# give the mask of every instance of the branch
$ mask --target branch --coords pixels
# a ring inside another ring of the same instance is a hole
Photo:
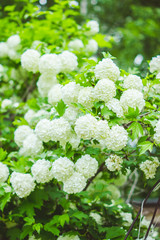
[[[130,191],[128,197],[126,201],[126,203],[130,203],[130,201],[136,187],[138,180],[138,176],[137,169],[135,169],[133,173],[134,173],[135,177],[135,179]]]
[[[98,174],[102,171],[105,165],[105,162],[103,162],[100,166],[95,175],[89,179],[87,184],[83,190],[84,191],[86,191],[89,186],[93,181]]]

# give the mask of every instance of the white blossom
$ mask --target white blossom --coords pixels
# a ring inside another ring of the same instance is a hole
[[[68,141],[71,145],[73,150],[74,149],[77,149],[80,143],[80,138],[75,134],[71,134],[68,139]]]
[[[4,42],[0,42],[0,58],[3,58],[8,56],[8,45]]]
[[[10,48],[17,49],[17,48],[20,44],[21,40],[19,36],[20,35],[15,34],[17,35],[12,35],[12,36],[8,38],[7,43],[9,47]]]
[[[102,218],[100,214],[93,212],[92,212],[88,215],[93,218],[98,225],[102,225]]]
[[[79,158],[75,164],[76,170],[86,178],[90,178],[90,177],[94,176],[94,175],[97,171],[98,167],[98,163],[96,159],[91,157],[91,156],[87,154],[85,155],[84,155],[80,158]]]
[[[49,90],[48,95],[48,101],[51,105],[55,106],[62,98],[62,85],[58,84],[56,84]]]
[[[45,110],[42,109],[36,112],[31,109],[29,109],[24,116],[24,119],[30,124],[35,123],[40,120],[38,119],[40,118],[48,118],[50,115],[50,113]]]
[[[6,164],[3,164],[1,161],[0,164],[0,183],[5,182],[8,178],[9,174],[9,170]]]
[[[22,125],[18,127],[14,133],[14,139],[17,145],[20,147],[23,145],[23,141],[25,140],[27,136],[33,133],[33,131],[29,126],[25,125]]]
[[[13,172],[11,176],[10,181],[14,190],[15,193],[21,198],[23,198],[29,196],[32,191],[34,190],[35,186],[34,180],[32,176],[29,174],[20,173],[16,172]]]
[[[143,97],[143,94],[139,91],[135,89],[129,89],[125,91],[124,91],[120,99],[120,103],[124,111],[124,113],[128,113],[128,107],[130,107],[136,109],[137,106],[140,112],[141,112],[143,108],[145,105],[145,101]]]
[[[131,75],[129,75],[126,77],[124,79],[123,87],[127,89],[135,89],[139,91],[142,91],[142,88],[143,86],[141,78],[139,76],[130,74]]]
[[[82,40],[78,39],[73,39],[75,40],[70,41],[68,45],[68,47],[71,49],[69,50],[77,51],[81,51],[84,47]]]
[[[64,118],[69,122],[72,124],[74,124],[76,120],[79,113],[79,110],[77,108],[70,106],[65,110],[64,116],[63,114],[63,118]]]
[[[98,140],[102,140],[106,138],[107,138],[108,134],[109,136],[110,129],[108,125],[108,122],[105,120],[100,120],[96,122],[96,125],[94,138]]]
[[[50,161],[43,159],[41,160],[37,160],[33,165],[31,168],[31,171],[34,178],[37,182],[38,183],[44,183],[48,182],[53,179],[53,174],[51,170],[52,165]]]
[[[99,25],[97,21],[93,20],[89,21],[86,25],[88,29],[89,27],[89,30],[87,30],[86,34],[89,36],[97,34],[99,31]]]
[[[8,56],[11,60],[15,60],[20,59],[20,54],[18,53],[16,53],[18,52],[13,49],[9,49],[8,52]]]
[[[120,75],[120,73],[119,69],[111,59],[107,58],[105,59],[101,59],[103,60],[99,62],[95,67],[94,72],[97,79],[102,79],[107,78],[115,82],[116,81],[117,81]]]
[[[61,61],[59,55],[53,54],[43,54],[45,55],[41,56],[39,63],[39,69],[40,73],[44,74],[48,74],[47,73],[55,75],[59,73],[61,69]]]
[[[159,144],[160,144],[160,120],[158,120],[158,121],[154,130],[155,130],[155,132],[154,136],[153,136],[156,143]]]
[[[53,177],[55,178],[59,181],[66,181],[74,172],[74,163],[66,157],[61,157],[59,158],[53,162],[51,172],[52,170]]]
[[[58,83],[56,76],[52,74],[45,73],[43,74],[39,77],[39,79],[37,83],[38,90],[41,96],[43,97],[47,97],[48,95],[48,93],[52,87]]]
[[[97,52],[98,48],[98,44],[94,39],[90,39],[85,47],[85,52],[92,53],[93,54]]]
[[[103,101],[107,102],[113,98],[114,96],[115,98],[116,92],[116,88],[114,82],[108,79],[101,79],[101,81],[100,79],[94,88],[94,92],[95,98],[97,101]]]
[[[105,160],[105,164],[110,171],[119,171],[121,169],[123,161],[123,159],[117,155],[111,155]]]
[[[31,72],[35,73],[39,71],[39,65],[40,53],[38,51],[31,49],[29,49],[25,51],[21,56],[21,63],[23,68],[30,72]]]
[[[113,98],[105,104],[109,109],[110,110],[112,110],[115,114],[116,112],[117,117],[123,117],[123,109],[121,105],[120,106],[120,101],[118,99],[114,98]]]
[[[63,51],[65,52],[62,52],[59,56],[61,63],[61,72],[67,73],[72,71],[76,70],[77,66],[78,66],[77,57],[76,55],[68,51]]]
[[[89,109],[92,108],[94,100],[94,92],[92,87],[86,87],[82,88],[79,92],[78,99],[78,103],[82,104],[83,106]]]
[[[160,163],[157,157],[154,157],[153,160],[146,160],[146,161],[141,163],[140,165],[140,169],[144,172],[146,179],[151,179],[155,178],[156,171],[160,164]]]
[[[5,109],[12,105],[12,100],[10,99],[4,99],[1,104],[1,108],[4,109]]]
[[[21,150],[20,149],[20,154],[23,155],[28,156],[32,156],[32,155],[34,156],[42,152],[43,148],[43,145],[41,140],[33,133],[29,135],[24,139],[23,144],[23,146]]]
[[[129,226],[131,225],[133,221],[132,216],[132,214],[131,213],[121,212],[120,214],[123,219],[124,223],[123,221],[123,225],[128,227]]]
[[[85,188],[86,184],[86,180],[84,176],[77,172],[74,172],[72,176],[65,181],[64,182],[63,189],[66,193],[71,194],[77,193],[82,191]]]
[[[77,84],[74,82],[69,82],[69,83],[64,86],[63,85],[62,92],[62,98],[64,102],[65,103],[69,105],[73,103],[76,103],[78,99],[78,95],[81,88],[79,84]]]
[[[153,73],[155,72],[158,73],[160,72],[160,55],[155,56],[157,57],[153,57],[149,64],[150,68],[150,72]]]
[[[51,121],[50,121],[47,119],[43,119],[39,121],[35,128],[36,135],[38,136],[41,141],[46,142],[50,141],[51,139],[50,133],[51,129]]]

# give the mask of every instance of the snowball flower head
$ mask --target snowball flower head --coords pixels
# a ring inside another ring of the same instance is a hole
[[[0,58],[3,58],[8,56],[8,45],[4,42],[0,42]]]
[[[99,31],[99,25],[97,21],[93,20],[89,21],[86,25],[88,29],[89,27],[89,30],[85,33],[89,36],[94,35],[98,33]]]
[[[22,125],[18,127],[14,133],[14,139],[17,145],[20,147],[23,145],[23,142],[26,138],[28,136],[31,134],[33,134],[33,130],[28,126],[26,125]]]
[[[50,141],[51,139],[50,135],[51,127],[51,121],[50,121],[47,119],[43,119],[41,120],[40,120],[36,126],[35,130],[36,134],[39,138],[41,141],[46,142]]]
[[[152,58],[152,59],[149,64],[150,68],[150,72],[152,73],[156,72],[159,73],[160,71],[160,55],[157,56]]]
[[[12,105],[12,100],[8,99],[4,99],[1,104],[1,108],[4,109],[5,109],[10,106]]]
[[[114,98],[113,97],[110,101],[105,104],[109,109],[110,110],[112,110],[115,114],[116,112],[116,116],[119,117],[123,117],[123,109],[121,105],[120,106],[120,101],[118,99]]]
[[[62,98],[65,103],[69,105],[72,103],[76,103],[78,99],[78,95],[81,88],[79,84],[76,84],[75,82],[71,82],[69,83],[64,86],[63,85],[62,92]]]
[[[151,179],[155,178],[156,171],[158,167],[160,164],[160,163],[157,157],[155,157],[154,156],[153,161],[149,160],[147,160],[144,162],[140,164],[140,169],[144,172],[146,179]]]
[[[122,224],[125,226],[130,226],[131,225],[133,221],[132,216],[132,214],[130,213],[121,212],[120,214],[123,219],[124,223]]]
[[[48,93],[52,87],[58,83],[56,76],[52,74],[45,73],[43,74],[39,77],[39,79],[37,83],[38,90],[41,96],[43,97],[47,97],[48,95]]]
[[[23,68],[30,72],[31,72],[35,73],[39,71],[39,65],[40,53],[38,51],[31,49],[29,49],[25,51],[21,56],[21,64]]]
[[[15,172],[13,172],[11,176],[10,181],[15,192],[20,198],[23,198],[29,196],[32,191],[34,190],[35,186],[34,180],[30,174],[26,174]]]
[[[84,189],[86,185],[86,181],[85,177],[80,174],[81,173],[75,172],[74,171],[73,175],[64,182],[63,190],[67,193],[70,194],[72,194],[80,192]]]
[[[101,215],[97,213],[91,212],[89,216],[93,218],[98,225],[102,225],[102,219]]]
[[[79,138],[83,138],[85,140],[92,138],[96,137],[95,136],[95,132],[96,126],[97,121],[95,117],[94,118],[91,114],[87,114],[85,115],[80,117],[76,120],[75,127],[75,131]]]
[[[126,77],[124,79],[123,87],[127,89],[135,89],[139,91],[142,91],[142,88],[143,86],[141,78],[139,76],[130,74],[131,75],[129,75]]]
[[[13,49],[9,49],[8,53],[8,57],[12,60],[15,60],[20,59],[20,55],[17,53],[18,52]]]
[[[128,107],[130,107],[136,109],[137,106],[140,112],[141,112],[143,108],[145,105],[145,101],[143,97],[143,94],[139,91],[135,89],[129,89],[125,91],[124,91],[120,99],[120,103],[124,111],[124,113],[128,113]]]
[[[75,39],[71,41],[70,41],[68,45],[69,48],[74,51],[81,51],[84,47],[83,42],[79,39]]]
[[[4,164],[0,162],[0,183],[5,182],[8,178],[9,174],[9,170],[6,164]]]
[[[61,72],[67,73],[72,71],[76,70],[77,66],[78,66],[77,57],[76,55],[68,51],[63,51],[65,52],[62,52],[59,56],[61,63]]]
[[[75,123],[76,120],[79,112],[79,110],[74,107],[69,106],[65,111],[65,114],[64,112],[63,118],[64,118],[72,124]]]
[[[123,159],[120,157],[116,155],[111,155],[105,160],[105,164],[110,171],[118,171],[120,170],[122,166],[121,164],[123,163]]]
[[[62,182],[67,180],[74,172],[74,163],[66,157],[61,157],[59,158],[53,162],[51,172],[52,170],[53,177],[57,179],[58,181],[62,181]]]
[[[88,42],[88,43],[85,48],[85,51],[89,53],[92,53],[93,54],[97,52],[98,48],[98,44],[94,39],[90,39]]]
[[[79,235],[66,235],[64,236],[60,236],[56,239],[59,240],[79,240],[81,239],[77,236]]]
[[[50,170],[52,166],[51,162],[47,160],[43,159],[41,160],[39,160],[34,163],[31,169],[32,174],[34,178],[37,182],[38,183],[45,183],[50,181],[53,177],[52,171]]]
[[[62,98],[62,85],[58,84],[56,84],[49,90],[48,95],[48,101],[51,105],[55,106]]]
[[[99,80],[94,89],[95,100],[96,99],[98,101],[103,101],[107,102],[113,98],[116,94],[116,88],[114,82],[108,79],[102,79],[100,80]]]
[[[91,157],[91,156],[87,154],[85,155],[84,155],[80,158],[79,158],[75,164],[76,170],[86,178],[89,178],[93,176],[97,171],[98,167],[98,163],[96,159]]]
[[[77,149],[80,143],[80,138],[75,134],[71,134],[69,137],[68,141],[71,145],[73,150],[74,149]]]
[[[100,140],[102,140],[106,138],[109,134],[110,129],[108,125],[108,122],[105,120],[99,120],[98,122],[97,120],[95,131],[95,139]]]
[[[39,63],[39,69],[40,73],[48,73],[53,74],[55,75],[59,73],[61,68],[61,62],[59,56],[55,54],[43,54],[45,55],[41,56]]]
[[[82,104],[83,106],[89,109],[92,108],[94,100],[93,88],[91,87],[85,87],[81,89],[78,96],[78,103]]]
[[[15,34],[17,35],[12,35],[12,36],[8,38],[7,43],[9,47],[9,48],[13,48],[16,49],[20,44],[21,40],[19,36],[20,35]]]
[[[97,79],[102,79],[107,78],[115,82],[116,81],[117,81],[120,75],[120,73],[119,69],[111,59],[107,58],[105,59],[101,59],[103,60],[99,62],[95,67],[94,72]]]
[[[114,151],[118,151],[125,147],[127,143],[128,139],[128,134],[126,130],[121,126],[117,125],[116,125],[114,126],[113,126],[109,133],[108,137],[105,139],[105,143],[108,149],[110,149]]]
[[[41,140],[33,133],[29,135],[28,135],[23,142],[23,147],[21,151],[20,152],[22,155],[31,156],[33,155],[34,156],[40,153],[40,151],[41,153],[43,149],[43,145]]]

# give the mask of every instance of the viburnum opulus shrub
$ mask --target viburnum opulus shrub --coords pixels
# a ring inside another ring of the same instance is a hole
[[[0,207],[1,211],[0,226],[0,239],[38,239],[79,240],[93,239],[120,240],[124,239],[135,214],[130,204],[126,204],[121,198],[120,188],[127,180],[127,176],[136,170],[146,180],[155,178],[159,164],[160,125],[159,114],[159,74],[160,70],[159,55],[150,61],[150,72],[144,80],[138,76],[119,69],[109,54],[104,54],[104,58],[100,61],[94,58],[89,59],[98,47],[96,42],[92,38],[100,30],[97,21],[90,21],[83,27],[78,26],[73,18],[69,17],[73,10],[65,15],[62,10],[70,4],[66,1],[62,1],[60,5],[56,5],[52,7],[53,12],[47,12],[44,19],[34,22],[30,21],[28,29],[26,21],[23,31],[34,36],[33,42],[26,43],[27,35],[13,34],[7,41],[0,44],[1,56],[6,65],[2,67],[2,73],[4,68],[12,70],[17,67],[10,67],[9,52],[11,47],[17,54],[19,50],[19,56],[16,63],[26,78],[27,93],[22,86],[25,95],[24,99],[27,103],[20,102],[19,106],[15,105],[9,93],[7,99],[2,98],[1,107],[4,114],[4,121],[13,115],[14,123],[14,138],[12,142],[14,151],[4,143],[5,150],[1,149],[0,161]],[[143,239],[150,222],[143,217],[140,222],[136,222],[135,226],[128,239]],[[49,29],[45,29],[45,34],[34,31],[30,33],[32,24],[43,26],[43,24],[51,24]],[[148,240],[159,239],[158,234],[153,227]],[[10,73],[6,70],[2,79],[8,79]],[[20,75],[16,75],[16,82],[21,81]],[[2,55],[4,48],[6,46],[6,55]],[[5,92],[8,85],[3,82]],[[87,47],[90,41],[92,46]],[[14,95],[19,99],[22,95],[18,96]]]

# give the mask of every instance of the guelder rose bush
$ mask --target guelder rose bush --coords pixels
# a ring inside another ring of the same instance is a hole
[[[50,239],[66,240],[105,239],[124,239],[127,232],[135,216],[134,212],[130,204],[126,204],[121,198],[121,193],[119,189],[127,180],[127,175],[135,171],[142,175],[145,181],[155,178],[160,164],[159,159],[160,131],[159,108],[159,99],[155,85],[160,87],[159,78],[160,71],[159,62],[159,56],[153,58],[150,62],[150,72],[144,80],[138,76],[119,69],[116,63],[109,54],[104,54],[103,60],[89,59],[91,55],[97,51],[98,47],[97,42],[93,38],[99,31],[99,24],[94,20],[90,20],[82,28],[75,25],[75,34],[68,36],[69,29],[60,33],[57,38],[64,37],[64,44],[60,45],[60,41],[52,43],[50,37],[46,37],[41,49],[41,42],[33,42],[28,46],[21,45],[21,38],[16,34],[9,37],[5,42],[0,42],[0,57],[17,62],[25,73],[31,84],[26,92],[31,96],[25,95],[26,103],[21,103],[14,115],[18,114],[14,124],[14,138],[10,144],[16,144],[14,151],[1,149],[0,176],[0,209],[3,213],[3,218],[0,224],[0,233],[3,239]],[[129,239],[143,238],[150,223],[143,217],[140,228],[138,222],[131,234]],[[11,99],[5,99],[1,101],[2,112],[7,114],[13,108]],[[148,238],[153,239],[158,239],[157,231],[153,230]],[[60,20],[59,25],[73,24],[72,20],[67,18],[62,24]],[[68,6],[68,1],[62,1],[58,7],[64,10],[64,6]],[[15,51],[16,58],[10,57],[9,50]],[[47,13],[48,19],[51,13]],[[60,14],[58,19],[62,19]]]

